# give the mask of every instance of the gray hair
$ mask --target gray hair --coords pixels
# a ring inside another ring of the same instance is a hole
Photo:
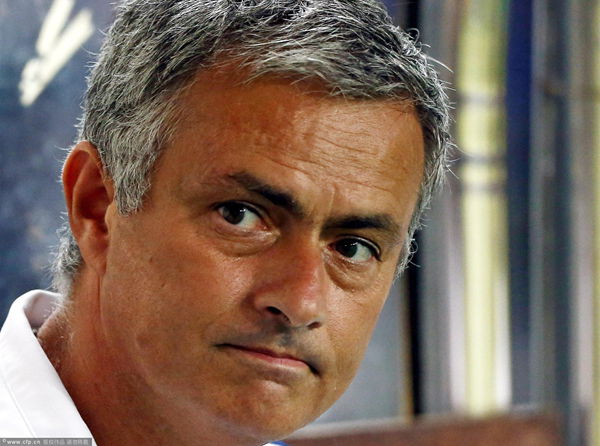
[[[138,211],[149,188],[152,168],[175,130],[178,97],[193,83],[197,73],[227,59],[234,60],[251,73],[247,81],[271,74],[288,76],[295,80],[320,80],[332,95],[351,99],[408,101],[416,112],[423,129],[425,142],[425,171],[418,203],[409,229],[400,269],[405,267],[409,259],[412,236],[420,224],[420,217],[434,192],[442,183],[451,144],[449,133],[449,107],[443,84],[417,43],[394,24],[382,4],[376,0],[126,0],[117,7],[116,19],[108,34],[91,74],[80,126],[79,140],[88,140],[96,146],[105,170],[114,183],[117,208],[124,216]],[[63,227],[54,269],[54,287],[65,296],[69,294],[73,281],[83,262],[79,248],[67,224]]]

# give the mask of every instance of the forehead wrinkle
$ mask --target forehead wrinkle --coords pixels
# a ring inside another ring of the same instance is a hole
[[[400,141],[392,147],[382,147],[375,144],[368,144],[357,147],[350,142],[346,143],[331,139],[325,136],[318,135],[314,138],[343,151],[349,166],[357,172],[366,169],[372,173],[376,173],[390,180],[394,179],[396,175],[409,175],[414,169],[418,172],[422,171],[422,162],[413,156],[407,157],[412,151],[410,147],[402,145]],[[330,171],[332,175],[344,180],[351,178],[353,183],[385,191],[388,189],[366,182],[358,181],[356,175],[337,175],[339,163],[335,153],[331,153],[327,150],[322,150],[322,159],[315,161],[309,157],[295,156],[299,160],[322,168],[333,167]],[[395,163],[383,162],[391,151],[396,153]],[[377,160],[377,164],[373,165],[373,160]],[[356,131],[356,136],[364,133],[357,132]],[[311,143],[315,146],[314,139]],[[392,164],[394,168],[390,171]]]
[[[357,154],[362,156],[367,155],[373,155],[378,152],[378,148],[376,146],[373,151],[369,151],[365,146],[358,147],[354,147],[350,144],[345,144],[341,142],[331,138],[324,136],[320,135],[316,135],[315,138],[328,144],[342,149],[349,152],[353,152]],[[367,132],[345,132],[345,134],[349,136],[353,136],[368,135]]]
[[[380,146],[375,143],[378,139],[373,137],[373,130],[379,131],[399,123],[413,120],[421,131],[422,127],[414,106],[409,101],[361,100],[351,100],[335,98],[330,98],[314,110],[308,112],[304,110],[298,114],[298,118],[294,124],[295,130],[303,136],[315,137],[333,145],[354,151],[371,154],[380,152]],[[355,138],[362,136],[372,143],[354,149],[351,145]],[[338,143],[326,136],[332,133],[340,135],[342,140],[348,139],[349,144]],[[341,128],[337,124],[343,120],[355,123],[355,128]],[[386,114],[382,120],[373,121],[373,115],[382,110],[386,110]],[[337,102],[339,106],[332,112],[328,109],[321,113],[321,107],[330,107]],[[364,114],[367,110],[371,111],[365,116]],[[323,119],[314,119],[320,115]],[[399,141],[402,135],[398,134]]]
[[[295,150],[289,150],[288,153],[294,155],[294,158],[307,165],[306,167],[301,167],[295,164],[283,162],[282,160],[269,157],[272,162],[287,168],[300,172],[304,175],[310,176],[314,170],[309,168],[312,166],[318,170],[327,169],[327,172],[331,177],[344,182],[349,182],[355,185],[366,187],[390,194],[390,190],[384,186],[368,182],[358,180],[357,175],[346,175],[338,173],[339,161],[337,163],[334,156],[329,156],[326,163],[321,160],[315,160],[297,155]],[[370,166],[366,166],[370,170],[387,176],[385,166],[382,166],[376,170]],[[352,160],[355,161],[353,167],[359,169],[363,165],[362,158],[358,157]],[[393,181],[392,176],[388,180]],[[333,181],[331,186],[334,186]]]
[[[320,132],[313,134],[309,132],[302,135],[311,135],[303,140],[303,145],[315,148],[320,156],[315,158],[312,151],[299,152],[290,147],[286,149],[286,153],[306,166],[302,168],[297,165],[292,166],[270,157],[274,162],[300,171],[305,174],[309,174],[312,170],[310,166],[320,170],[326,170],[327,174],[334,178],[360,186],[368,187],[384,192],[390,192],[388,186],[395,180],[397,175],[406,175],[415,169],[420,170],[420,162],[407,161],[405,154],[411,151],[409,147],[400,147],[401,141],[399,141],[392,147],[383,147],[376,144],[376,138],[371,138],[374,142],[356,147],[350,140],[344,141],[324,135]],[[361,180],[361,173],[366,171],[379,175],[381,180],[386,178],[380,185],[370,181]],[[395,167],[394,171],[390,171],[390,164],[382,162],[390,152],[397,152]],[[339,152],[343,153],[351,172],[340,173]],[[357,132],[345,132],[346,135],[355,136],[373,136],[368,132],[355,131]],[[323,142],[330,147],[327,151],[319,141]],[[371,161],[375,159],[379,161],[375,166]]]

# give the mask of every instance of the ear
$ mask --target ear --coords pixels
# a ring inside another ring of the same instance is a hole
[[[106,218],[113,202],[114,190],[112,182],[105,173],[96,147],[88,141],[84,141],[77,144],[68,157],[63,168],[62,179],[71,230],[79,246],[85,264],[101,276],[105,270],[107,249],[109,244],[109,233]]]

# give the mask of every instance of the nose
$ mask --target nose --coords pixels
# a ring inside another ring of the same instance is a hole
[[[291,249],[281,246],[276,253],[270,253],[269,259],[265,261],[263,273],[266,277],[261,286],[254,290],[253,304],[260,313],[262,317],[277,320],[292,328],[300,328],[305,327],[311,329],[317,328],[325,324],[328,294],[330,285],[320,249],[316,247],[307,247],[296,249]]]

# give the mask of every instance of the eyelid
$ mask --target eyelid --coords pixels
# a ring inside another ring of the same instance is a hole
[[[229,204],[235,204],[242,205],[246,207],[251,211],[255,213],[262,218],[265,219],[266,215],[266,211],[260,206],[243,200],[237,200],[234,199],[230,200],[226,200],[216,203],[212,206],[214,210],[217,210],[221,207]]]

